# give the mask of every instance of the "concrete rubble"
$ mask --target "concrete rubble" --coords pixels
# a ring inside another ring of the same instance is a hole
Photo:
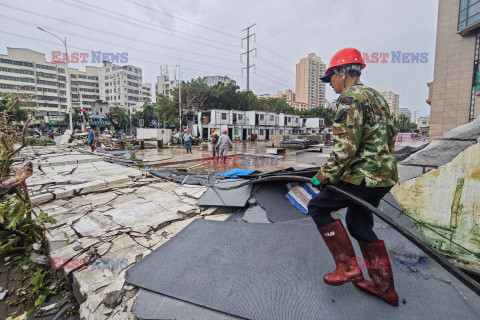
[[[52,266],[60,277],[68,276],[73,284],[73,293],[80,305],[80,318],[85,319],[133,319],[134,315],[130,311],[138,289],[125,284],[125,271],[134,264],[167,241],[197,217],[224,220],[230,215],[226,214],[211,216],[217,208],[200,208],[194,204],[203,194],[207,188],[203,186],[186,186],[152,177],[139,169],[106,162],[100,156],[54,147],[51,148],[27,148],[21,157],[32,157],[36,168],[32,177],[27,180],[34,203],[39,204],[41,209],[57,221],[53,224],[48,224],[47,242]]]

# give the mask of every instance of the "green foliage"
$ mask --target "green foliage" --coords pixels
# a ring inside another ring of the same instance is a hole
[[[132,143],[127,142],[125,145],[125,147],[130,154],[130,160],[134,161],[137,160],[133,147],[131,144]]]
[[[151,124],[152,120],[158,120],[158,118],[156,104],[150,103],[145,103],[143,106],[142,110],[132,115],[132,125],[138,127],[139,125],[139,119],[143,119],[144,121],[144,126],[148,128],[153,127]]]
[[[29,146],[42,146],[55,145],[55,141],[51,139],[47,138],[41,139],[30,138],[26,138],[26,145]]]
[[[106,119],[114,125],[115,129],[119,130],[121,129],[125,129],[129,122],[129,116],[124,108],[118,107],[112,107],[106,115]]]
[[[174,124],[177,129],[179,125],[179,117],[178,104],[161,94],[159,94],[156,101],[155,106],[156,112],[158,116],[159,121],[164,124],[171,125],[169,124]]]
[[[417,128],[416,124],[410,122],[410,118],[407,116],[403,114],[401,114],[396,118],[394,120],[394,124],[398,131],[403,133],[405,132],[409,132],[417,129]]]
[[[4,119],[8,121],[6,124],[10,125],[14,123],[19,123],[24,121],[27,119],[28,115],[31,111],[21,106],[21,104],[17,103],[10,112],[7,113],[7,117]],[[15,102],[18,97],[14,95],[7,93],[0,93],[0,113],[5,111],[9,109]]]

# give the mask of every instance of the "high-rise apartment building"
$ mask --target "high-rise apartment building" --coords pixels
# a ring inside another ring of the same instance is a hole
[[[99,84],[100,98],[102,101],[107,102],[112,106],[122,107],[128,109],[135,106],[138,102],[143,101],[142,92],[142,69],[131,65],[120,66],[112,64],[108,62],[104,62],[104,66],[99,69]]]
[[[429,84],[430,91],[428,101],[431,105],[431,113],[429,133],[430,140],[439,138],[455,127],[465,124],[477,118],[480,112],[480,70],[479,66],[480,58],[480,4],[473,0],[439,0],[436,46],[433,83]]]
[[[316,56],[314,53],[310,53],[306,58],[301,59],[299,63],[296,64],[296,82],[295,101],[308,104],[312,108],[322,106],[324,105],[325,97],[325,84],[319,78],[324,75],[326,70],[326,65],[322,62],[321,58]]]
[[[398,114],[399,104],[399,95],[392,91],[385,88],[382,88],[377,91],[385,98],[390,108],[390,112],[393,116]]]
[[[171,90],[178,87],[180,80],[174,79],[175,80],[170,80],[168,75],[162,75],[157,77],[156,88],[156,95],[161,94],[165,96],[170,99],[172,97],[171,94]]]
[[[66,73],[66,65],[63,63],[51,63],[46,60],[45,54],[28,49],[16,48],[7,48],[7,55],[0,55],[0,92],[8,92],[20,94],[26,98],[24,105],[36,111],[36,120],[40,122],[52,120],[62,119],[63,115],[67,108]],[[71,88],[72,107],[80,106],[80,94],[82,99],[82,107],[89,112],[97,99],[99,99],[99,87],[98,68],[91,66],[87,66],[85,71],[69,68],[70,76]]]

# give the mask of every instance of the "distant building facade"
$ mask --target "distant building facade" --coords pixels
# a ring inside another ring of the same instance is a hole
[[[323,106],[325,99],[325,90],[326,86],[325,83],[320,80],[320,77],[324,75],[326,70],[326,66],[319,56],[318,58],[314,53],[310,53],[307,57],[300,60],[300,62],[296,64],[296,76],[295,101],[308,104],[310,108],[313,108]]]
[[[416,122],[419,133],[423,135],[421,136],[429,136],[430,118],[430,116],[424,116],[426,117],[421,117],[417,118],[417,122]]]
[[[282,91],[276,92],[278,93],[274,95],[274,98],[278,98],[283,99],[287,101],[295,101],[295,92],[289,89],[288,89],[284,91],[286,92],[280,92]]]
[[[142,84],[142,101],[145,102],[152,102],[152,85],[148,83],[144,83],[146,84]]]
[[[250,140],[269,140],[273,135],[282,134],[298,134],[302,133],[302,123],[299,116],[287,114],[262,111],[252,111],[229,110],[215,109],[198,113],[198,124],[200,137],[203,139],[209,139],[211,134],[211,130],[214,129],[220,132],[226,129],[231,139]]]
[[[180,81],[179,79],[170,80],[168,75],[162,75],[157,77],[156,88],[156,95],[161,94],[168,98],[172,98],[171,91],[172,89],[177,88],[178,88]]]
[[[306,103],[299,102],[295,101],[290,101],[286,100],[287,104],[292,107],[296,110],[300,111],[309,110],[310,108],[310,106]]]
[[[397,115],[397,117],[403,114],[403,115],[407,116],[410,121],[412,121],[412,115],[411,111],[407,108],[398,108]]]
[[[45,54],[28,49],[18,48],[7,48],[7,55],[0,55],[0,92],[8,92],[23,95],[26,99],[23,105],[34,110],[36,123],[48,123],[55,126],[65,126],[69,125],[63,121],[64,114],[67,110],[66,64],[47,62]],[[99,76],[97,67],[87,66],[85,71],[69,68],[72,107],[80,106],[80,95],[82,95],[82,107],[90,112],[94,103],[99,99]]]
[[[327,109],[336,110],[337,106],[336,105],[336,100],[332,101],[334,102],[328,102],[326,99],[323,106],[323,108]]]
[[[139,102],[143,101],[142,92],[142,69],[131,65],[119,66],[108,62],[104,62],[104,66],[99,69],[100,96],[100,100],[109,103],[111,107],[117,106],[127,109],[134,107]]]
[[[208,76],[204,78],[208,86],[213,86],[219,83],[228,84],[230,83],[236,85],[236,81],[227,76]]]
[[[480,26],[480,15],[477,1],[469,0],[439,0],[436,45],[433,82],[429,87],[429,99],[431,106],[431,116],[429,132],[429,139],[433,140],[442,136],[454,128],[472,121],[479,116],[480,110],[480,70],[479,66],[480,58],[479,48],[480,44],[479,30]]]
[[[399,99],[400,101],[399,95],[392,91],[385,88],[382,88],[377,91],[385,98],[390,108],[390,111],[392,115],[397,115],[400,103],[399,105]]]

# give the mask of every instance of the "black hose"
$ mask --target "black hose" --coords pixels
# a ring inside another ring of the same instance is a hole
[[[431,258],[442,266],[446,270],[466,286],[480,296],[480,285],[438,253],[428,246],[419,238],[404,228],[384,213],[384,212],[368,203],[360,198],[345,191],[333,185],[326,185],[327,189],[340,195],[346,199],[370,211],[405,237]],[[310,179],[306,177],[287,175],[280,175],[250,180],[234,186],[228,187],[223,187],[213,186],[213,188],[220,190],[231,190],[239,188],[246,185],[258,183],[264,183],[274,181],[291,181],[309,183]]]

